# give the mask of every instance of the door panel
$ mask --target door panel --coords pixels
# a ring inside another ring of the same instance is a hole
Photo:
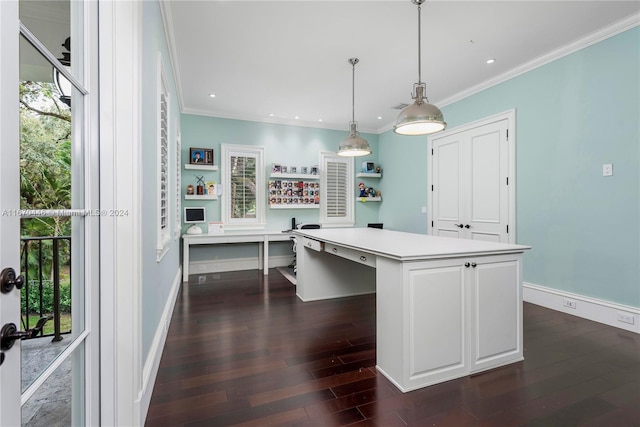
[[[461,169],[461,148],[462,142],[457,134],[434,145],[434,159],[433,163],[434,175],[434,188],[438,189],[433,198],[435,217],[438,226],[434,228],[434,235],[446,237],[460,237],[460,229],[453,224],[459,224],[461,215],[465,208],[461,190],[462,183],[466,180],[464,173]]]
[[[500,242],[510,242],[508,231],[510,202],[507,181],[510,158],[507,138],[508,120],[502,119],[432,140],[431,172],[432,192],[432,219],[431,234],[441,236]]]
[[[0,240],[0,270],[9,267],[20,272],[19,240],[19,219],[18,213],[20,196],[19,189],[19,113],[17,108],[19,69],[18,53],[19,37],[18,2],[0,1],[0,57],[2,61],[0,76]],[[20,344],[15,344],[10,350],[0,352],[0,359],[3,358],[0,371],[0,426],[14,426],[20,424]],[[10,293],[0,293],[0,326],[9,323],[20,324],[20,291],[14,288]]]
[[[0,425],[84,425],[86,421],[86,382],[85,343],[90,336],[85,314],[92,312],[84,305],[90,303],[86,291],[89,271],[85,268],[85,254],[97,248],[86,245],[89,199],[95,195],[93,181],[84,174],[92,169],[87,151],[92,145],[88,140],[86,129],[90,116],[85,108],[88,91],[81,82],[83,67],[71,64],[84,65],[83,19],[88,19],[84,2],[61,1],[0,2],[0,53],[3,59],[0,77],[0,209],[4,213],[0,218],[0,268],[10,265],[24,277],[24,287],[0,295],[0,319],[3,324],[14,323],[17,329],[35,331],[28,337],[15,341],[10,349],[3,351],[5,359],[0,368]],[[41,330],[33,330],[39,317],[50,318]],[[64,42],[72,36],[77,39],[73,46]],[[100,405],[93,405],[91,414],[96,413]]]

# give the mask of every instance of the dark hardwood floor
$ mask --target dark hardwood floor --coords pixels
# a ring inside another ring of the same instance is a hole
[[[640,426],[640,335],[525,303],[524,310],[524,362],[403,394],[375,370],[375,295],[303,303],[295,297],[295,288],[275,269],[266,278],[258,270],[207,275],[203,283],[194,275],[190,283],[184,284],[176,304],[146,421],[147,426],[501,426]]]

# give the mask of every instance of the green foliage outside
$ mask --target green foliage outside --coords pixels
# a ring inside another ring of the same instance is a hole
[[[71,113],[70,108],[58,100],[59,94],[52,83],[25,81],[20,84],[20,192],[21,196],[20,207],[25,210],[71,209]],[[43,279],[43,313],[53,313],[53,245],[51,240],[43,240],[41,244],[37,241],[31,241],[26,249],[23,242],[21,266],[22,274],[26,276],[30,283],[29,295],[26,295],[26,285],[22,291],[22,311],[25,316],[27,299],[29,303],[30,315],[39,312],[40,302],[38,283],[33,284],[33,280]],[[20,225],[21,237],[69,236],[71,232],[71,222],[69,217],[40,217],[36,218],[23,218]],[[61,273],[60,306],[62,312],[69,313],[71,309],[69,268],[70,262],[70,247],[66,241],[60,241],[59,260]],[[25,272],[25,253],[27,253],[27,268]]]

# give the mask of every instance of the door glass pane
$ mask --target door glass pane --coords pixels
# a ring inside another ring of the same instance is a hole
[[[256,181],[257,177],[256,173],[256,159],[252,157],[231,156],[231,218],[256,218],[256,191],[257,185]]]
[[[22,425],[84,425],[85,367],[84,361],[85,311],[85,174],[84,93],[88,93],[83,86],[83,30],[82,25],[84,3],[66,0],[20,0],[21,35],[19,48],[20,64],[20,194],[21,274],[26,278],[21,293],[21,309],[20,330],[36,329],[34,336],[21,342],[22,380]],[[70,72],[76,82],[72,85],[63,75]],[[36,326],[46,321],[41,329]]]

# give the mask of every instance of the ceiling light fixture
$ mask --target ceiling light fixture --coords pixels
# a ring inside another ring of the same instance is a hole
[[[487,64],[491,64],[495,63],[496,60],[492,58],[487,60],[486,61]]]
[[[214,98],[217,96],[213,93],[210,93],[209,96],[210,98]]]
[[[394,128],[395,133],[403,135],[423,135],[430,134],[444,130],[446,126],[441,110],[437,107],[429,103],[426,94],[426,84],[421,81],[421,5],[426,0],[412,0],[412,2],[418,6],[418,82],[414,84],[414,92],[411,97],[415,100],[413,105],[408,106],[401,111],[396,121]]]
[[[372,151],[367,140],[360,136],[357,130],[357,123],[355,120],[355,65],[359,62],[359,58],[351,58],[347,61],[352,65],[352,120],[350,123],[350,134],[340,143],[337,154],[341,156],[352,157],[369,155]]]

